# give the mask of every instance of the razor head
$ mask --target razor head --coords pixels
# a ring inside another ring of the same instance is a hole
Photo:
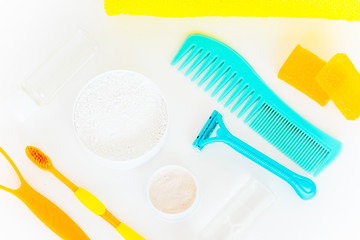
[[[216,128],[217,128],[219,121],[222,117],[222,116],[218,111],[214,110],[213,112],[200,132],[193,143],[193,147],[201,151],[205,145],[206,145],[211,142],[208,141]]]

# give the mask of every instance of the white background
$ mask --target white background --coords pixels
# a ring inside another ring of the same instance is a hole
[[[38,146],[51,157],[55,166],[68,178],[98,196],[113,214],[139,231],[148,240],[193,240],[234,191],[243,173],[247,173],[267,186],[277,198],[275,203],[247,232],[247,240],[278,239],[309,239],[360,239],[360,195],[359,191],[360,175],[360,121],[346,121],[332,102],[323,108],[276,77],[279,68],[293,49],[299,43],[327,61],[337,52],[346,52],[359,70],[360,66],[360,23],[323,20],[268,18],[217,18],[171,19],[125,16],[108,17],[104,12],[101,0],[52,0],[35,0],[31,1],[0,1],[0,101],[1,105],[0,144],[14,160],[27,181],[37,190],[58,205],[78,223],[91,239],[122,239],[109,224],[91,213],[77,201],[71,192],[50,173],[40,170],[27,159],[24,150],[27,144]],[[245,57],[270,87],[294,109],[312,123],[341,141],[344,146],[340,155],[327,169],[314,179],[318,188],[317,196],[311,201],[302,201],[287,184],[221,144],[215,144],[199,153],[193,150],[191,144],[214,108],[222,112],[227,125],[234,134],[296,172],[305,175],[304,171],[211,99],[168,63],[186,36],[193,31],[208,33],[225,41]],[[115,69],[126,69],[139,72],[151,78],[162,90],[167,100],[170,119],[169,132],[164,146],[158,155],[146,164],[136,169],[125,171],[110,169],[98,164],[96,157],[85,150],[76,138],[72,123],[72,111],[74,102],[79,91],[91,78],[102,72]],[[43,107],[25,122],[18,122],[3,106],[19,89],[21,84],[42,62],[74,33],[79,28],[84,29],[96,40],[100,47],[97,55],[61,92],[52,103]],[[157,168],[169,164],[179,164],[191,170],[200,181],[202,196],[198,211],[186,221],[174,223],[165,221],[157,216],[147,204],[144,194],[146,181]],[[30,212],[23,203],[8,193],[0,191],[0,239],[59,239]],[[16,178],[8,171],[5,162],[1,166],[1,183],[15,186]]]

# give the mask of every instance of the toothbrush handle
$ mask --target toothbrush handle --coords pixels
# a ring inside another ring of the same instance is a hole
[[[27,205],[27,206],[42,222],[62,239],[73,240],[91,240],[82,230],[69,216],[53,203],[36,191],[29,185],[23,180],[21,186],[16,190],[10,191]]]
[[[105,205],[92,194],[86,190],[82,188],[79,187],[74,193],[77,198],[91,211],[95,214],[102,217],[103,218],[109,223],[122,235],[124,239],[129,240],[145,240],[145,239],[125,224],[121,222],[113,215],[106,209]]]
[[[297,174],[280,164],[254,148],[229,133],[223,141],[225,143],[241,154],[248,158],[269,171],[281,178],[291,185],[296,192],[302,199],[307,200],[311,199],[316,193],[316,186],[314,182],[310,179],[303,176]]]

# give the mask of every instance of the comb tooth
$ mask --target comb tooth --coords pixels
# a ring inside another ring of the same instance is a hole
[[[306,165],[305,164],[303,168],[307,171],[310,172],[316,168],[314,167],[316,167],[321,164],[321,163],[320,159],[321,161],[326,154],[327,156],[327,150],[323,148],[322,149],[320,145],[320,147],[321,151],[320,149],[318,156],[317,154],[316,158],[310,159],[313,161],[308,161]]]
[[[300,166],[302,166],[305,161],[306,163],[306,159],[308,159],[309,155],[313,154],[313,151],[316,146],[310,137],[309,137],[307,141],[309,142],[307,144],[303,151],[307,150],[306,151],[306,153],[299,159],[298,164]]]
[[[278,137],[279,136],[283,129],[282,128],[283,125],[282,125],[284,121],[284,119],[280,114],[276,114],[278,115],[277,122],[276,126],[272,133],[269,137],[268,141],[274,145],[274,141],[276,141],[276,137]]]
[[[258,129],[258,133],[263,136],[263,131],[265,130],[266,132],[266,127],[268,126],[268,122],[271,121],[271,117],[272,111],[271,108],[269,112],[268,110],[263,117],[263,118]],[[267,111],[269,108],[268,106]]]
[[[181,46],[181,48],[180,49],[174,58],[171,63],[171,65],[175,65],[180,60],[190,51],[194,48],[195,48],[195,44],[185,43]]]
[[[311,165],[307,168],[309,169],[308,171],[313,173],[316,172],[316,171],[322,164],[325,159],[329,153],[328,151],[324,149],[324,153],[318,157],[319,158],[314,160],[316,161],[312,161],[312,165]]]
[[[259,97],[260,96],[255,95],[255,91],[253,91],[252,95],[249,97],[246,103],[241,110],[237,116],[239,118],[246,112],[247,112],[250,107],[253,106],[254,103],[258,101]]]
[[[275,111],[272,111],[270,117],[268,118],[270,118],[263,131],[262,135],[263,135],[265,139],[267,139],[272,136],[272,135],[274,131],[274,125],[275,127],[279,118]]]
[[[265,130],[266,132],[266,127],[268,126],[268,122],[271,121],[270,114],[268,111],[263,117],[261,120],[261,122],[259,122],[258,131],[257,131],[262,137]]]
[[[288,156],[292,159],[294,159],[294,157],[298,152],[299,154],[299,147],[302,146],[303,142],[303,141],[306,137],[306,134],[299,129],[300,132],[299,133],[297,137],[297,139],[295,143],[291,148],[288,154]]]
[[[194,75],[191,79],[193,81],[197,79],[205,70],[217,60],[217,57],[216,56],[212,58],[210,58],[210,54],[205,61]]]
[[[263,102],[263,106],[260,111],[260,114],[250,123],[250,127],[257,131],[258,133],[259,127],[263,126],[261,124],[263,121],[265,116],[267,116],[269,107],[265,102]]]
[[[299,144],[301,144],[303,140],[306,136],[299,128],[298,131],[295,137],[294,138],[294,144],[291,145],[291,147],[288,152],[287,155],[291,158],[297,153],[299,149],[298,148]]]
[[[211,97],[214,97],[224,86],[236,76],[236,73],[232,73],[232,75],[230,71],[229,71],[220,82],[215,89],[211,94]],[[222,100],[218,100],[219,103]]]
[[[281,137],[277,138],[274,142],[274,146],[275,144],[279,149],[285,144],[286,144],[288,139],[291,135],[292,128],[292,124],[285,118],[284,119],[283,125],[280,135],[281,133]],[[280,151],[284,152],[283,150]]]
[[[206,92],[220,79],[229,72],[230,68],[231,67],[228,67],[222,66],[218,71],[216,74],[211,80],[207,86],[206,85],[205,92]]]
[[[274,143],[272,144],[276,146],[275,143],[277,141],[277,137],[281,136],[281,134],[283,130],[283,125],[285,121],[285,120],[279,113],[278,116],[279,114],[278,121],[278,122],[275,130],[271,137],[269,138],[269,142]]]
[[[276,122],[278,118],[278,116],[275,111],[272,111],[271,113],[269,122],[266,125],[266,127],[263,133],[263,136],[267,139],[269,137],[269,133],[271,134],[273,130],[273,126]]]
[[[310,173],[312,173],[314,169],[315,168],[311,166],[319,166],[320,162],[319,160],[323,158],[320,157],[323,157],[325,153],[327,152],[323,150],[325,149],[322,149],[317,153],[315,158],[311,158],[314,160],[310,161],[308,161],[307,160],[306,165],[302,166],[301,167],[306,171]]]
[[[227,95],[230,92],[239,84],[241,84],[242,80],[241,78],[233,78],[227,87],[222,93],[218,99],[218,102],[222,101]],[[227,106],[228,105],[224,106],[227,107]]]
[[[288,154],[289,157],[296,163],[298,163],[298,157],[301,156],[302,152],[305,142],[307,136],[306,133],[302,132],[302,130],[300,130],[300,133],[299,133],[296,141],[290,150]]]
[[[244,82],[242,80],[236,87],[236,88],[224,105],[225,108],[229,106],[236,98],[237,97],[247,88],[247,84],[243,85]]]
[[[256,117],[250,124],[250,126],[271,143],[279,149],[296,163],[308,172],[314,172],[321,164],[321,163],[328,153],[318,145],[316,150],[317,143],[311,139],[308,135],[294,125],[285,118],[270,107],[265,104],[264,107],[257,109],[260,113]],[[310,154],[312,154],[311,158],[307,159]]]
[[[206,73],[200,81],[199,80],[198,86],[200,86],[205,82],[218,70],[224,65],[224,61],[221,61],[219,64],[218,61],[215,61],[209,68]]]
[[[308,165],[309,165],[310,162],[312,162],[318,158],[318,156],[320,156],[323,151],[323,148],[321,146],[317,145],[317,147],[314,152],[312,156],[308,159],[307,158],[305,162],[304,160],[304,162],[301,166],[302,168],[306,170]]]
[[[314,140],[311,139],[311,145],[312,145],[310,149],[307,153],[299,163],[299,165],[303,167],[305,165],[309,162],[307,161],[312,161],[313,157],[321,150],[321,146],[317,144]]]
[[[291,146],[292,148],[294,141],[295,143],[298,137],[298,135],[300,131],[296,126],[293,127],[294,131],[292,131],[292,133],[290,137],[290,141],[288,143],[286,147],[285,145],[284,151],[287,156],[289,155],[289,151],[291,151]]]
[[[263,104],[263,101],[261,100],[261,96],[259,96],[258,101],[254,107],[248,115],[244,121],[244,123],[248,123],[257,113],[259,111]]]
[[[244,91],[240,97],[231,109],[230,112],[232,113],[238,109],[243,102],[253,95],[254,91],[250,89],[249,85]]]
[[[311,150],[313,146],[311,144],[311,138],[308,136],[307,135],[303,145],[300,147],[299,152],[295,155],[294,159],[295,158],[298,165],[299,163],[299,166],[301,161],[311,153]]]
[[[263,126],[261,124],[266,116],[267,116],[267,111],[268,107],[265,103],[263,108],[262,108],[260,113],[258,117],[252,122],[250,126],[258,132],[259,131],[259,127]]]
[[[211,52],[207,52],[205,53],[200,53],[199,55],[194,61],[185,73],[184,75],[187,76],[197,67],[198,67],[199,64],[209,57],[210,53]]]
[[[272,144],[273,144],[274,139],[277,135],[278,130],[279,132],[279,127],[278,123],[280,119],[278,118],[272,122],[272,126],[271,127],[269,132],[268,130],[266,137],[267,137],[267,141]]]
[[[244,122],[249,125],[250,128],[256,120],[260,117],[262,110],[265,104],[261,97],[260,97],[258,102],[248,115],[246,118]]]
[[[288,143],[288,139],[291,137],[294,127],[290,122],[286,120],[284,128],[285,133],[283,137],[280,138],[274,143],[278,144],[278,148],[281,149],[282,152],[285,153],[283,148],[284,144],[286,144]]]
[[[190,53],[180,66],[178,70],[180,71],[190,62],[199,54],[204,50],[202,48],[198,49],[194,48],[195,49],[192,49]]]
[[[264,115],[266,111],[265,111],[267,107],[267,106],[264,102],[263,105],[259,111],[260,112],[259,115],[257,115],[255,119],[251,122],[249,126],[255,130],[257,131],[258,126],[260,122],[261,122]]]
[[[291,145],[295,138],[297,138],[293,136],[295,135],[296,137],[296,134],[298,130],[295,126],[291,126],[290,131],[290,133],[287,140],[285,144],[287,145],[283,148],[284,154],[288,155],[288,149]]]
[[[296,127],[289,122],[288,122],[287,126],[287,130],[286,134],[284,138],[279,144],[279,148],[283,150],[280,150],[285,154],[286,154],[286,150],[284,149],[285,145],[288,146],[291,141],[293,133],[296,131]]]
[[[315,167],[313,169],[313,175],[316,176],[325,168],[328,166],[328,156],[330,155],[330,151],[332,151],[328,149],[327,148],[326,153],[321,160],[318,160],[319,164]]]

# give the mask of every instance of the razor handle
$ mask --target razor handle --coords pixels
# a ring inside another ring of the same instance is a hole
[[[217,140],[226,144],[244,156],[261,166],[282,179],[292,186],[296,193],[304,200],[308,200],[314,197],[316,193],[316,185],[312,180],[308,178],[295,173],[272,159],[249,145],[234,136],[226,129],[222,128],[217,130]]]

